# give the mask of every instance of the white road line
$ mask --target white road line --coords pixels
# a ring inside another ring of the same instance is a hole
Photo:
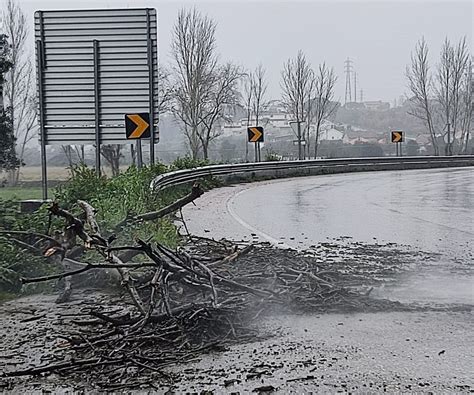
[[[232,206],[234,200],[240,195],[249,189],[244,189],[236,194],[229,197],[226,203],[226,207],[228,212],[235,221],[248,230],[266,240],[272,244],[278,247],[286,249],[298,250],[298,249],[283,242],[254,227],[243,220],[235,211]]]

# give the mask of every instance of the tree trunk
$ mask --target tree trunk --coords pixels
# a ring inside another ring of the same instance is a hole
[[[316,161],[318,152],[319,139],[320,125],[320,121],[318,121],[316,126],[315,143],[315,148],[314,152],[315,154],[314,158]]]
[[[203,141],[202,145],[203,153],[203,159],[207,160],[208,158],[208,146],[209,142],[205,142],[205,144]]]

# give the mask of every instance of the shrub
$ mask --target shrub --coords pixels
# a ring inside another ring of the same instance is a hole
[[[194,159],[189,156],[186,156],[182,158],[179,157],[173,161],[171,165],[170,166],[170,171],[179,170],[189,169],[194,168],[210,165],[211,163],[209,160],[205,159]]]
[[[150,187],[152,180],[165,171],[199,167],[210,164],[208,160],[194,160],[188,157],[176,159],[169,168],[160,163],[139,169],[133,166],[117,176],[110,178],[96,174],[95,170],[83,164],[71,167],[69,181],[55,189],[54,198],[61,206],[79,217],[83,213],[77,205],[77,200],[86,200],[97,210],[97,219],[103,235],[107,238],[115,229],[116,225],[128,216],[157,210],[171,203],[189,192],[189,186],[178,186],[169,188],[156,194]],[[8,237],[0,235],[0,292],[19,292],[21,286],[20,281],[21,276],[38,276],[46,274],[55,269],[41,256],[36,255],[22,247],[20,243],[12,243]],[[18,209],[18,202],[0,200],[0,230],[21,230],[44,234],[54,230],[61,231],[65,223],[61,218],[49,217],[46,203],[37,212],[30,214],[21,214]],[[117,244],[133,244],[134,238],[142,238],[156,241],[172,247],[179,243],[177,229],[170,218],[164,218],[157,221],[130,224],[126,230],[118,235]],[[80,260],[87,262],[94,262],[99,258],[96,252],[90,250]],[[202,183],[209,188],[216,184],[216,180],[210,179]]]

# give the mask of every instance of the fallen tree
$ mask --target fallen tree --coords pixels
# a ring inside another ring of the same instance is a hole
[[[65,291],[58,300],[63,303],[71,297],[71,278],[91,270],[102,271],[113,269],[119,273],[121,286],[127,293],[122,304],[92,306],[89,311],[90,320],[75,320],[75,326],[58,335],[63,341],[61,355],[44,364],[3,373],[3,379],[17,376],[46,374],[51,372],[81,377],[87,371],[87,380],[104,389],[136,388],[148,382],[172,380],[162,369],[169,365],[192,360],[204,352],[222,348],[231,343],[254,340],[259,333],[254,325],[262,315],[272,311],[305,311],[352,310],[369,306],[380,309],[385,302],[374,304],[366,294],[355,292],[344,286],[344,275],[306,259],[274,259],[268,245],[262,249],[268,253],[258,255],[263,246],[243,245],[191,236],[181,247],[171,249],[159,243],[138,238],[130,245],[115,246],[117,235],[103,235],[96,219],[97,212],[87,201],[77,201],[82,213],[77,217],[54,202],[49,209],[50,214],[63,219],[64,227],[55,237],[38,234],[28,236],[34,243],[31,247],[38,248],[38,240],[44,240],[43,254],[63,267],[62,273],[32,278],[22,278],[23,283],[34,283],[63,278],[68,280]],[[163,215],[168,215],[202,195],[202,190],[196,184],[189,195],[168,207],[155,212],[127,219],[124,224],[134,221],[155,220]],[[80,246],[82,250],[94,250],[103,260],[96,263],[82,263],[67,256]],[[80,268],[71,270],[70,263],[80,264]],[[133,262],[129,261],[135,257],[140,258]]]

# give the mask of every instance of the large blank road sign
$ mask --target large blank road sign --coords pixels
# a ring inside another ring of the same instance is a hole
[[[155,9],[105,9],[103,10],[76,10],[36,11],[35,16],[35,30],[41,135],[44,136],[44,144],[99,144],[126,143],[124,119],[124,114],[150,113],[150,121],[154,130],[153,143],[158,141],[158,134],[156,126],[158,120],[157,105],[157,17]]]

